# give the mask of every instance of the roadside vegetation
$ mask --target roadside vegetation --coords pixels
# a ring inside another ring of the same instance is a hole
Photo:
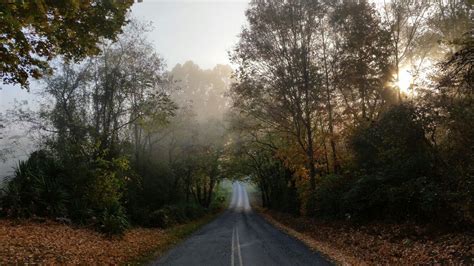
[[[396,0],[375,4],[365,1],[253,1],[246,14],[248,22],[232,55],[233,62],[237,65],[236,80],[231,89],[233,104],[233,130],[232,166],[236,176],[247,176],[258,186],[261,205],[270,211],[266,213],[306,236],[353,251],[352,255],[368,263],[472,263],[473,254],[474,196],[474,157],[473,60],[472,4],[467,1],[439,1],[429,2]],[[412,256],[401,252],[404,248],[414,251]],[[423,232],[422,227],[431,228],[429,233]],[[375,242],[377,234],[384,240]],[[375,240],[368,242],[368,234]]]
[[[263,206],[275,210],[327,220],[344,220],[360,223],[375,221],[433,223],[460,228],[468,228],[473,225],[473,176],[474,154],[472,64],[473,47],[471,16],[472,5],[467,2],[446,3],[441,1],[431,4],[408,1],[392,1],[382,8],[364,1],[345,1],[341,3],[293,1],[255,2],[251,3],[247,13],[248,22],[232,55],[233,61],[237,65],[236,80],[231,89],[233,102],[234,156],[232,160],[236,175],[249,176],[260,189]],[[404,77],[406,69],[412,76],[408,79]]]
[[[57,41],[53,31],[39,31],[24,33],[31,38],[37,35],[56,40],[45,44],[31,43],[26,48],[38,53],[38,45],[48,46],[50,50],[41,52],[40,56],[57,56],[55,60],[34,61],[26,62],[24,68],[31,77],[42,78],[42,105],[40,111],[32,111],[21,105],[7,113],[13,122],[21,122],[31,126],[30,133],[40,135],[36,150],[24,161],[20,161],[13,176],[6,180],[0,192],[0,216],[10,219],[47,219],[96,230],[108,236],[124,235],[129,228],[141,227],[152,228],[165,228],[190,222],[220,210],[227,197],[219,185],[224,176],[220,161],[223,153],[226,134],[224,116],[228,107],[224,94],[230,83],[231,68],[225,65],[218,65],[206,71],[190,61],[166,71],[165,64],[145,36],[151,26],[124,16],[133,1],[111,2],[101,5],[90,3],[78,4],[74,1],[65,1],[65,7],[42,2],[44,10],[57,10],[58,20],[67,19],[70,14],[62,9],[71,6],[77,11],[110,13],[111,21],[91,21],[89,32],[109,30],[115,31],[90,39],[85,38],[73,44]],[[23,23],[21,15],[29,15],[31,27],[45,29],[44,21],[34,15],[34,3],[1,4],[9,13],[9,20]],[[1,65],[4,84],[17,83],[28,89],[28,81],[16,77],[25,75],[16,68],[5,68]],[[1,60],[12,57],[12,66],[25,54],[1,54]],[[58,26],[73,34],[77,29],[75,24]],[[19,35],[11,34],[8,40],[13,44]],[[75,55],[81,49],[87,50]]]

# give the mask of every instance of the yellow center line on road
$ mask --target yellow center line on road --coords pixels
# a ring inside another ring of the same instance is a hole
[[[234,266],[234,252],[235,248],[234,244],[235,230],[235,225],[233,228],[232,237],[232,241],[231,256],[231,266]]]
[[[239,265],[242,266],[243,266],[242,258],[241,253],[240,243],[239,239],[238,228],[236,228],[237,242],[238,253],[239,261]]]
[[[237,254],[239,261],[239,266],[243,266],[243,262],[241,252],[239,236],[238,232],[238,228],[234,225],[232,235],[232,239],[231,258],[231,266],[235,266],[235,258],[234,260],[235,253],[235,249],[237,249]]]

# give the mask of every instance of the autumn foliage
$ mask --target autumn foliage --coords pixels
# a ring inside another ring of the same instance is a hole
[[[472,264],[474,256],[474,242],[472,233],[443,231],[433,227],[419,226],[412,224],[398,224],[372,223],[362,226],[358,226],[345,222],[326,222],[302,217],[296,218],[289,215],[270,211],[264,211],[263,215],[272,223],[282,230],[299,239],[312,248],[328,256],[332,261],[345,265],[400,264],[406,265],[419,264],[468,264]]]
[[[243,31],[232,55],[233,62],[238,65],[236,72],[236,82],[232,87],[234,144],[232,154],[244,167],[234,167],[236,176],[248,176],[259,186],[263,205],[271,209],[323,219],[365,223],[376,221],[434,223],[469,229],[473,224],[473,145],[472,30],[468,25],[470,4],[464,1],[448,4],[440,0],[436,5],[413,1],[390,1],[381,6],[365,1],[252,1],[247,12],[248,25]],[[401,68],[409,68],[413,76],[407,81]],[[429,68],[423,65],[426,61],[430,62]]]
[[[165,231],[160,229],[133,229],[129,231],[121,238],[108,238],[101,234],[92,230],[83,228],[83,229],[73,228],[67,225],[50,222],[37,223],[31,222],[26,222],[16,223],[13,221],[2,220],[0,223],[0,262],[9,264],[13,263],[28,264],[32,263],[51,264],[95,264],[99,263],[110,264],[119,264],[128,262],[151,251],[161,243],[167,241],[167,235]]]

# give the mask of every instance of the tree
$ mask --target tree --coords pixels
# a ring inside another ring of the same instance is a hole
[[[398,103],[402,100],[401,88],[398,87],[400,79],[400,74],[402,66],[407,65],[414,52],[417,45],[417,41],[423,33],[423,29],[430,6],[429,6],[428,2],[403,0],[392,0],[385,4],[384,9],[384,17],[385,21],[388,25],[391,36],[392,63],[394,67],[394,82],[397,93]]]
[[[446,186],[452,193],[451,205],[458,209],[463,221],[474,222],[474,211],[473,207],[474,197],[472,193],[474,186],[473,180],[474,174],[474,89],[474,70],[473,66],[474,50],[473,30],[470,30],[456,41],[461,48],[438,65],[439,72],[436,78],[437,84],[434,90],[425,90],[424,101],[421,105],[425,108],[428,119],[431,123],[432,127],[431,141],[435,148],[438,156],[438,165],[445,178]]]
[[[229,100],[226,96],[231,82],[231,75],[232,69],[227,65],[217,65],[211,69],[202,69],[196,64],[191,61],[188,61],[182,65],[178,64],[171,69],[170,76],[174,81],[174,85],[178,88],[173,94],[173,98],[181,107],[189,106],[196,116],[196,119],[200,122],[211,119],[222,119],[230,105]]]
[[[355,126],[360,123],[374,120],[380,112],[385,102],[390,101],[390,94],[384,89],[387,83],[390,79],[390,64],[389,57],[391,56],[390,45],[390,37],[389,33],[383,29],[380,20],[377,15],[375,8],[365,1],[358,2],[348,1],[336,7],[332,17],[333,26],[340,36],[338,42],[338,50],[339,56],[336,63],[337,69],[335,74],[337,77],[335,81],[346,106],[345,110],[353,116]]]
[[[316,149],[315,139],[317,130],[317,117],[320,107],[319,103],[322,97],[321,76],[315,69],[314,58],[315,54],[314,45],[316,38],[314,30],[317,26],[317,17],[321,11],[319,2],[305,1],[253,1],[247,12],[249,27],[241,33],[240,40],[233,54],[233,62],[240,66],[237,71],[238,83],[233,88],[233,98],[235,106],[242,112],[257,119],[265,126],[281,132],[292,138],[305,155],[310,183],[313,190],[316,185],[315,178],[317,173],[315,153]]]
[[[46,147],[51,151],[60,167],[60,176],[71,198],[70,207],[71,212],[82,218],[79,214],[84,206],[109,215],[111,210],[115,210],[123,214],[121,208],[125,190],[128,180],[137,179],[135,172],[142,173],[140,166],[144,165],[142,148],[144,140],[139,132],[148,131],[149,124],[164,123],[174,113],[175,107],[169,98],[161,60],[143,36],[142,24],[130,23],[124,34],[121,34],[117,42],[104,45],[103,53],[84,61],[79,65],[63,64],[57,73],[46,80],[45,94],[52,99],[51,109],[45,110],[42,115],[48,123],[43,126],[49,133]],[[131,157],[133,165],[128,161]]]
[[[41,1],[1,1],[0,6],[0,57],[0,76],[4,84],[20,84],[24,89],[29,87],[28,77],[39,78],[46,72],[52,71],[48,63],[56,56],[61,55],[67,60],[80,60],[87,56],[99,54],[100,48],[96,45],[104,39],[115,40],[122,27],[126,22],[126,14],[134,0],[114,1],[109,0],[103,1],[92,0],[82,1],[69,0],[65,1]]]
[[[225,154],[223,162],[226,176],[236,179],[248,178],[260,188],[261,203],[263,207],[276,209],[297,214],[300,210],[300,201],[298,197],[294,166],[289,164],[285,157],[279,155],[281,146],[282,147],[289,143],[278,143],[280,139],[278,133],[259,131],[258,128],[252,128],[251,118],[244,116],[239,116],[235,114],[231,116],[231,125],[232,131],[230,144],[226,145]]]

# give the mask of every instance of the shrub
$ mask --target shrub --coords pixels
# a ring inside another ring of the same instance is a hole
[[[61,182],[59,174],[61,170],[50,154],[45,151],[41,150],[32,153],[28,160],[19,162],[18,166],[15,170],[14,177],[8,182],[4,191],[5,196],[2,199],[2,209],[8,216],[21,217],[28,217],[32,215],[55,217],[67,215],[67,208],[68,194]]]
[[[360,178],[352,184],[350,189],[344,195],[342,199],[342,211],[349,214],[352,220],[359,221],[374,219],[388,219],[397,221],[410,220],[427,221],[433,217],[441,217],[438,219],[443,219],[444,214],[449,213],[446,208],[445,199],[445,195],[437,184],[428,178],[424,177],[414,178],[401,183],[396,183],[390,182],[391,180],[379,175],[368,175]]]
[[[152,160],[145,160],[139,164],[133,161],[131,165],[135,173],[128,176],[128,178],[124,190],[125,205],[128,213],[134,223],[145,226],[157,226],[150,223],[149,218],[152,212],[161,208],[171,202],[179,202],[182,194],[177,186],[178,184],[174,182],[173,175],[169,167],[165,165]]]
[[[65,189],[61,185],[58,181],[53,178],[46,177],[41,175],[36,177],[32,185],[35,197],[37,200],[38,208],[40,213],[49,216],[56,217],[65,216],[67,213],[66,205],[68,200],[68,195]]]
[[[351,146],[355,153],[356,162],[359,169],[364,169],[368,174],[380,173],[387,177],[391,177],[400,180],[432,175],[433,154],[426,138],[419,112],[416,108],[404,103],[389,110],[377,121],[368,126],[361,126],[352,136],[350,142]]]
[[[79,174],[87,176],[87,179],[77,179],[73,176],[65,178],[66,174],[75,174],[71,167],[64,169],[48,151],[40,150],[32,153],[27,161],[21,161],[15,171],[15,175],[6,185],[0,202],[2,212],[11,217],[25,217],[36,216],[53,218],[58,217],[68,217],[76,223],[91,225],[96,225],[99,230],[108,234],[121,234],[128,226],[128,219],[123,208],[120,203],[122,196],[122,190],[124,185],[125,173],[128,169],[128,160],[120,158],[109,160],[98,158],[90,163],[91,168]]]
[[[169,209],[165,208],[164,208],[151,212],[149,218],[149,222],[152,227],[157,227],[166,228],[174,224],[172,213],[170,213]]]
[[[385,213],[384,211],[388,203],[387,195],[383,192],[387,189],[382,180],[384,177],[367,175],[361,177],[356,181],[352,183],[350,189],[345,193],[341,199],[343,212],[346,217],[356,221],[364,220],[379,217],[383,217]]]
[[[170,212],[171,221],[172,219],[173,223],[182,223],[187,221],[188,219],[187,213],[186,210],[186,205],[181,204],[179,205],[170,205],[165,207],[168,211],[169,214]]]
[[[402,220],[424,220],[435,216],[444,205],[443,200],[443,193],[439,192],[442,183],[434,167],[434,156],[433,151],[426,139],[420,111],[407,103],[394,107],[383,114],[381,118],[370,125],[360,127],[352,137],[350,143],[355,153],[356,167],[365,173],[357,177],[342,198],[342,209],[350,215],[355,220],[381,219]]]
[[[208,210],[198,204],[194,203],[183,203],[179,204],[173,205],[168,205],[150,213],[148,220],[149,222],[149,226],[156,227],[166,228],[176,224],[182,223],[199,218],[206,214]]]
[[[87,196],[87,198],[96,209],[102,209],[105,207],[114,205],[121,200],[127,177],[127,172],[129,169],[129,163],[127,159],[122,157],[116,158],[111,160],[107,160],[99,157],[94,160],[94,169],[90,174],[92,175]]]
[[[69,218],[76,223],[86,225],[95,223],[95,221],[93,221],[94,213],[93,209],[91,207],[85,199],[81,197],[75,197],[70,200],[68,207],[69,207]]]
[[[108,235],[122,235],[129,226],[128,220],[123,208],[119,203],[114,203],[107,207],[103,210],[99,217],[98,224],[100,231]]]
[[[5,216],[12,217],[28,217],[33,214],[34,208],[31,204],[31,200],[29,203],[26,199],[27,195],[28,195],[21,183],[14,180],[11,180],[3,191],[4,191],[4,195],[1,199],[2,212]]]
[[[325,218],[342,218],[344,214],[342,198],[349,188],[350,184],[348,178],[338,175],[333,174],[329,175],[323,176],[321,181],[318,185],[316,190],[311,196],[307,205],[307,215],[311,216],[315,216]]]
[[[220,210],[221,210],[226,207],[226,200],[228,196],[230,193],[230,191],[226,191],[219,186],[221,185],[218,185],[214,190],[211,202],[210,203],[208,209],[209,211],[214,212]],[[190,205],[186,207],[188,207],[192,205],[193,204],[187,204]],[[197,206],[195,207],[189,207],[192,208],[197,208]],[[204,210],[206,209],[201,207],[203,211]]]
[[[205,215],[206,213],[206,209],[200,205],[199,204],[195,204],[191,203],[185,205],[186,211],[186,216],[191,220],[199,218]]]

